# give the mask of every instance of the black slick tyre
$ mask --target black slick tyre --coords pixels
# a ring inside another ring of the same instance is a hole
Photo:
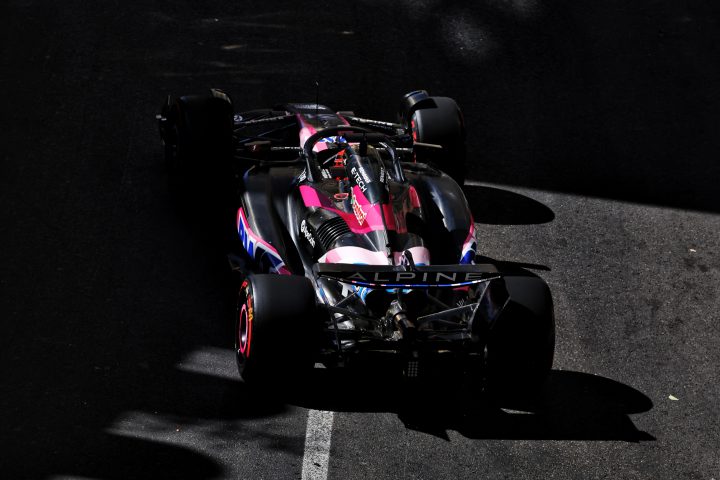
[[[182,96],[178,98],[169,97],[161,115],[160,131],[165,147],[165,160],[171,194],[182,212],[198,224],[199,229],[221,243],[223,250],[238,236],[233,227],[238,200],[237,189],[234,174],[233,106],[229,96],[218,90],[211,90],[208,94]]]
[[[409,119],[409,125],[413,138],[417,142],[440,145],[442,149],[418,146],[414,148],[416,161],[423,163],[432,163],[449,175],[460,185],[464,184],[466,172],[465,167],[466,155],[465,130],[463,116],[458,104],[450,97],[431,97],[433,106],[415,110]]]
[[[223,187],[223,180],[229,179],[233,155],[233,106],[228,96],[219,90],[211,90],[209,94],[188,95],[177,98],[169,97],[161,115],[167,119],[161,131],[165,145],[165,155],[167,170],[176,180],[185,184],[186,194],[198,196],[217,191],[219,187]]]
[[[282,389],[294,381],[298,380],[313,366],[316,312],[315,294],[310,281],[303,277],[290,275],[257,274],[248,276],[242,283],[239,289],[235,314],[235,347],[238,370],[244,381],[248,384],[265,389]]]
[[[510,300],[498,319],[488,333],[487,352],[487,384],[489,392],[493,398],[501,403],[517,405],[535,405],[540,399],[543,384],[551,369],[554,355],[555,337],[555,326],[552,299],[547,284],[537,276],[509,276],[504,279]]]

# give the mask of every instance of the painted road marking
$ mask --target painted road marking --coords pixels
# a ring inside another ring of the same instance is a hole
[[[309,410],[308,414],[302,472],[302,480],[327,480],[328,471],[334,413],[330,411]],[[176,365],[179,370],[191,373],[211,375],[238,382],[240,381],[234,366],[234,353],[230,350],[211,347],[206,347],[192,352]],[[323,364],[316,364],[314,368],[324,368]],[[142,420],[148,424],[152,424],[152,420]]]
[[[330,411],[309,410],[308,416],[302,472],[302,480],[327,480],[328,472],[333,421],[334,414]]]

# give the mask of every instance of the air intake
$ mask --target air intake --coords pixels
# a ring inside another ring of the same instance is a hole
[[[330,250],[339,238],[344,235],[350,233],[350,230],[347,224],[343,218],[338,216],[330,219],[321,224],[317,229],[317,236],[324,250],[326,251]]]

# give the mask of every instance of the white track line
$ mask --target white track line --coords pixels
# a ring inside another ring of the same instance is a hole
[[[309,410],[308,415],[304,453],[302,471],[302,480],[326,480],[328,475],[332,428],[333,426],[333,412],[329,411]]]

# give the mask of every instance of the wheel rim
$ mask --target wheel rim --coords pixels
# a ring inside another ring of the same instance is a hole
[[[238,354],[238,360],[243,361],[249,357],[250,353],[252,338],[252,325],[253,315],[252,298],[249,292],[247,283],[243,283],[241,287],[240,296],[238,300],[237,317],[237,323],[236,342]]]
[[[248,317],[248,313],[246,304],[243,304],[240,310],[238,322],[239,322],[238,331],[238,345],[240,353],[246,357],[249,351],[250,328],[250,323]]]

